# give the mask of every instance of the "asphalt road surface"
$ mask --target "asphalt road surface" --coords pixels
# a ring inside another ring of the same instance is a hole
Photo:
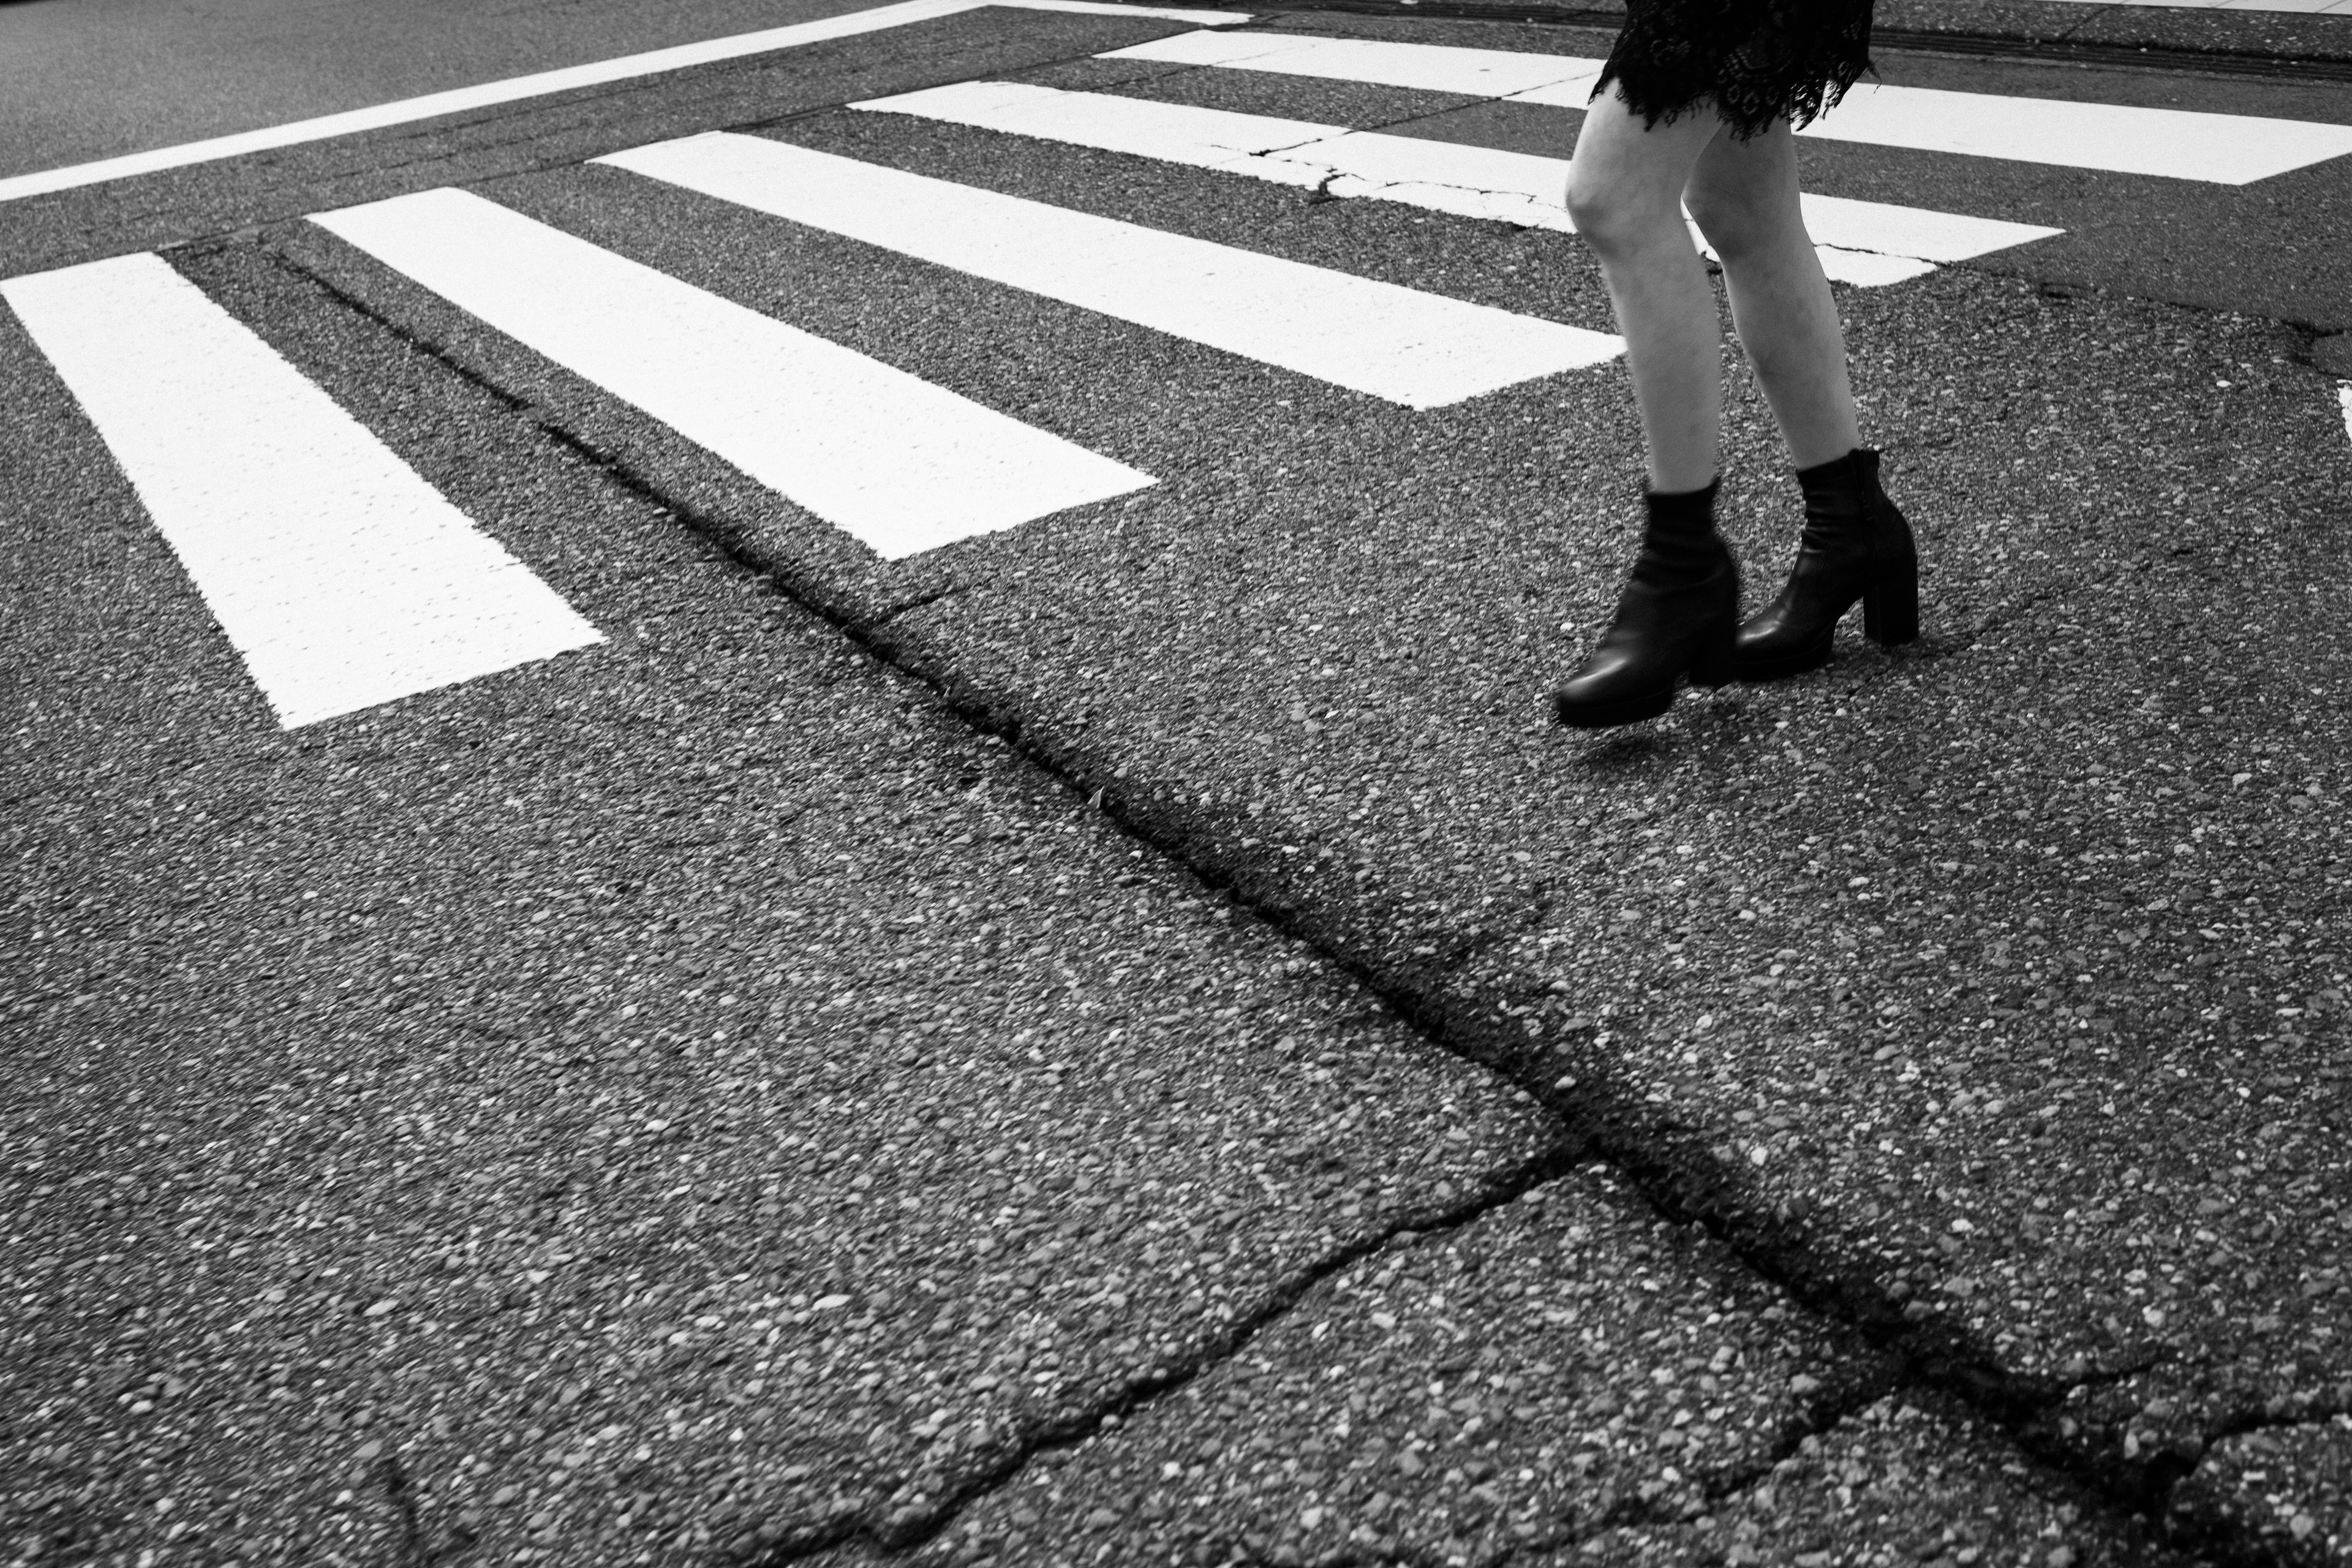
[[[1879,79],[1801,144],[1866,414],[1927,556],[1927,636],[1596,739],[1551,728],[1542,700],[1605,615],[1632,545],[1637,436],[1600,278],[1553,199],[1604,33],[1571,25],[1069,5],[552,7],[187,11],[45,3],[0,10],[0,474],[10,884],[0,942],[0,1561],[9,1563],[2328,1563],[2352,1557],[2352,1010],[2346,562],[2352,493],[2352,85],[2330,76],[1881,50]],[[1731,344],[1726,528],[1767,593],[1796,521],[1769,423]],[[449,91],[472,97],[210,151],[181,145]],[[754,43],[604,66],[758,29]]]

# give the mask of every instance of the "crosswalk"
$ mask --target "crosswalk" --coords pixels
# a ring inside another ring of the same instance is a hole
[[[0,295],[85,413],[284,725],[305,724],[597,644],[599,632],[318,387],[160,257],[140,255],[0,282]],[[889,561],[1135,494],[1165,478],[474,193],[439,188],[316,215],[309,221],[522,347],[656,421]],[[757,135],[714,132],[622,151],[596,161],[633,179],[594,187],[607,202],[663,189],[827,234],[1412,411],[1436,409],[1544,378],[1589,372],[1622,352],[1604,323],[1559,321]],[[943,124],[980,138],[1024,138],[1469,219],[1566,232],[1564,158],[1114,92],[975,80],[864,101],[856,110]],[[2352,127],[1880,87],[1858,94],[1811,132],[1891,147],[2238,184],[2352,153]],[[1110,51],[1102,58],[1446,92],[1573,115],[1588,99],[1599,61],[1535,54],[1220,28]],[[2061,232],[2044,226],[1876,202],[1809,195],[1805,213],[1832,278],[1876,288]]]

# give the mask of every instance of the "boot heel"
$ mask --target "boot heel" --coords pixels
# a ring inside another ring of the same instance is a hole
[[[1694,654],[1688,672],[1689,680],[1696,686],[1716,688],[1733,683],[1738,677],[1737,645],[1738,621],[1727,618],[1718,629],[1710,633],[1703,646]]]
[[[1917,576],[1916,561],[1905,561],[1882,572],[1864,594],[1864,627],[1867,637],[1883,647],[1911,643],[1918,637]]]

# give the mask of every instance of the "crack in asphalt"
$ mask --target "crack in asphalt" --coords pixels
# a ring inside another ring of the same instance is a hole
[[[1911,1389],[1950,1396],[2004,1432],[2026,1457],[2166,1534],[2169,1494],[2197,1466],[2176,1455],[2143,1464],[2070,1446],[2046,1419],[2074,1392],[2144,1372],[2154,1361],[2056,1380],[2013,1374],[1949,1324],[1910,1319],[1888,1290],[1814,1256],[1803,1215],[1758,1214],[1724,1200],[1738,1173],[1706,1148],[1703,1131],[1685,1126],[1603,1067],[1584,1079],[1554,1080],[1550,1049],[1522,1027],[1528,1008],[1549,998],[1437,994],[1373,952],[1359,951],[1341,928],[1349,897],[1344,889],[1332,900],[1337,915],[1285,895],[1271,867],[1224,864],[1213,847],[1222,821],[1181,796],[1168,805],[1132,797],[1111,766],[1090,768],[1071,742],[1055,746],[1024,731],[1018,692],[992,697],[912,654],[878,622],[759,547],[747,528],[669,495],[657,481],[555,422],[559,417],[417,333],[399,328],[292,257],[279,258],[286,268],[497,398],[622,490],[686,526],[718,554],[822,622],[885,668],[926,688],[947,712],[976,733],[991,736],[1202,887],[1362,985],[1433,1048],[1496,1075],[1552,1117],[1564,1143],[1519,1174],[1512,1198],[1581,1161],[1605,1163],[1664,1220],[1700,1226],[1738,1262],[1813,1311],[1854,1331],[1893,1366],[1880,1398]],[[760,1550],[743,1562],[784,1564],[830,1548],[861,1543],[893,1552],[928,1540],[972,1500],[1017,1474],[1035,1454],[1075,1445],[1100,1425],[1100,1415],[1048,1428],[909,1526],[839,1523],[803,1541]],[[1387,1235],[1349,1250],[1290,1285],[1225,1340],[1227,1356],[1331,1273],[1387,1244]],[[1100,1414],[1119,1414],[1185,1385],[1221,1357],[1214,1354],[1108,1404]],[[2272,1562],[2243,1539],[2200,1542],[2232,1565]],[[1461,1205],[1457,1226],[1496,1205]],[[1524,1004],[1517,1013],[1495,1013],[1496,1001]]]
[[[1335,1252],[1275,1287],[1258,1310],[1227,1326],[1190,1361],[1151,1377],[1130,1380],[1119,1394],[1029,1435],[1003,1458],[982,1468],[939,1500],[876,1521],[859,1519],[826,1525],[794,1542],[790,1540],[730,1559],[760,1568],[774,1568],[839,1548],[866,1548],[895,1554],[920,1546],[945,1531],[971,1505],[998,1491],[1045,1454],[1075,1447],[1094,1436],[1111,1416],[1123,1423],[1236,1358],[1265,1330],[1284,1319],[1322,1283],[1409,1236],[1416,1237],[1450,1234],[1571,1173],[1585,1162],[1584,1151],[1566,1137],[1552,1148],[1496,1175],[1482,1193],[1465,1202],[1407,1212],[1383,1229]]]
[[[391,318],[327,278],[303,266],[272,246],[256,245],[282,274],[318,289],[331,300],[386,331],[401,343],[454,374],[469,385],[493,398],[513,413],[530,414],[534,405],[530,399],[518,395],[433,342]],[[173,247],[196,253],[218,250],[239,241],[233,237]]]
[[[958,582],[925,593],[887,607],[876,617],[874,623],[877,626],[886,626],[909,614],[963,595],[977,587],[987,584]]]

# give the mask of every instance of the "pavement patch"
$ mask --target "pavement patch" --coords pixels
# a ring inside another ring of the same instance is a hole
[[[1750,1275],[1696,1226],[1666,1223],[1606,1171],[1588,1166],[1452,1232],[1399,1239],[1332,1277],[1236,1357],[1118,1426],[1034,1461],[901,1561],[918,1563],[1873,1563],[1891,1561],[2041,1562],[2063,1545],[2080,1564],[2169,1562],[2144,1528],[2039,1473],[1997,1433],[1939,1403],[1921,1406],[1887,1394],[1895,1363]]]

